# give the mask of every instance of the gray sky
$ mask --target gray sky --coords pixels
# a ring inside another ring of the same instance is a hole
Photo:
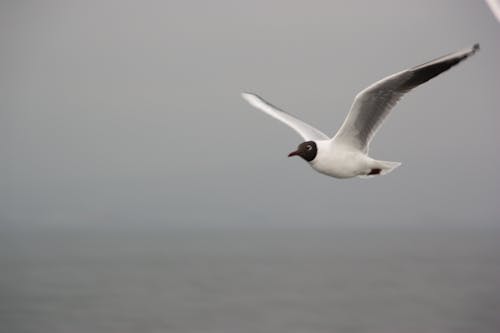
[[[500,121],[500,26],[482,1],[363,1],[259,1],[11,1],[0,3],[0,155],[0,218],[3,225],[90,225],[97,224],[130,225],[348,225],[496,225],[500,216],[500,158],[498,152]],[[304,161],[285,157],[301,140],[292,130],[247,105],[240,97],[240,91],[252,91],[332,135],[339,128],[357,91],[388,74],[479,42],[482,50],[475,57],[410,93],[395,109],[371,146],[372,157],[404,163],[390,175],[369,180],[338,180],[315,173]]]

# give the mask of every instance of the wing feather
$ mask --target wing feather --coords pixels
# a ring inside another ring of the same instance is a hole
[[[475,44],[474,46],[466,49],[449,54],[423,64],[397,73],[387,77],[373,84],[357,94],[346,119],[334,138],[336,142],[348,145],[364,152],[368,152],[369,144],[379,128],[392,109],[403,96],[405,94],[414,88],[428,81],[461,62],[475,53],[479,49],[479,45]]]
[[[330,138],[322,132],[310,125],[284,111],[279,109],[266,101],[257,95],[249,93],[242,93],[242,97],[249,103],[256,108],[279,120],[287,125],[297,132],[305,141],[316,140],[326,140]]]

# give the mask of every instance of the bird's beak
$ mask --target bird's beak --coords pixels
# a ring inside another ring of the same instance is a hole
[[[294,151],[290,153],[289,152],[288,157],[290,157],[294,156],[299,155],[299,152],[298,151]]]

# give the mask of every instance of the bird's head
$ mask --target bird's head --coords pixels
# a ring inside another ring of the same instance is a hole
[[[289,157],[295,156],[299,156],[305,160],[305,161],[310,162],[316,157],[317,153],[317,144],[313,141],[308,141],[300,144],[295,151],[291,152],[288,156]]]

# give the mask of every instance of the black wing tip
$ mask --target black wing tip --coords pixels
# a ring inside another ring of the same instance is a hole
[[[405,82],[406,89],[411,89],[428,81],[453,67],[459,64],[459,63],[475,54],[480,48],[479,43],[475,43],[470,49],[466,49],[434,60],[429,62],[422,65],[417,66],[411,69],[412,76]]]

